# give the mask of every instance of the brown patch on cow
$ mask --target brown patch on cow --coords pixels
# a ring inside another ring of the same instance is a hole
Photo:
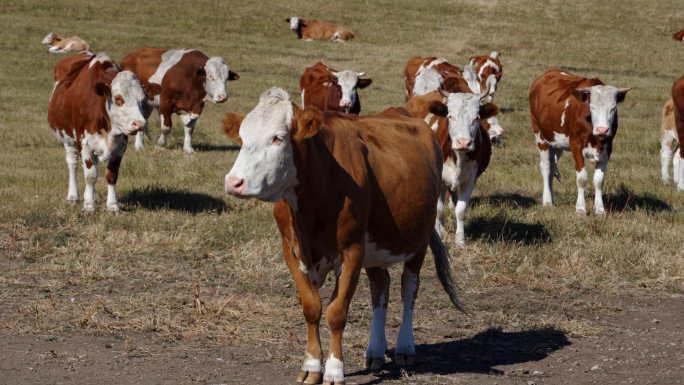
[[[481,119],[485,120],[492,117],[496,116],[499,112],[499,108],[493,103],[487,103],[481,106],[480,107],[479,114]]]
[[[680,30],[682,31],[679,31],[674,34],[673,35],[673,39],[679,41],[684,41],[684,30]]]
[[[245,117],[244,115],[240,115],[233,113],[228,113],[223,120],[223,131],[226,136],[234,140],[242,146],[242,141],[239,135],[239,131],[241,124]]]
[[[143,86],[143,89],[146,95],[147,100],[152,101],[156,96],[161,94],[162,90],[162,86],[158,84],[152,83],[148,83]]]
[[[323,117],[320,111],[314,108],[307,108],[303,110],[297,119],[296,129],[293,133],[293,140],[299,141],[307,139],[312,137],[318,133],[322,126]]]
[[[94,165],[92,161],[90,160],[92,159],[86,159],[84,163],[85,163],[86,167],[86,168],[90,169]]]
[[[548,149],[548,144],[545,142],[538,142],[537,144],[539,149],[542,151],[547,151]]]

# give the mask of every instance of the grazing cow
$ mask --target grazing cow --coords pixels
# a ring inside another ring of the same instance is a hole
[[[676,130],[675,131],[676,138],[684,137],[684,75],[674,82],[672,89],[673,113],[674,122]],[[675,169],[675,180],[677,183],[678,190],[684,190],[684,164],[682,164],[683,160],[681,159],[682,153],[680,149],[678,149],[678,158],[675,164],[679,163],[679,167]]]
[[[468,93],[473,92],[471,87],[477,84],[477,78],[471,68],[463,69],[449,64],[446,59],[433,57],[426,58],[418,57],[414,57],[407,62],[404,70],[406,90],[406,101],[415,96],[414,91],[418,77],[421,73],[425,73],[425,77],[427,84],[419,84],[420,92],[425,92],[431,87],[434,92],[434,80],[426,80],[435,78],[434,73],[424,71],[425,68],[430,68],[435,70],[443,79],[442,83],[444,83],[449,79],[453,79],[451,87],[455,92]]]
[[[204,107],[205,101],[216,103],[222,103],[227,100],[226,81],[240,79],[236,72],[230,71],[223,58],[219,57],[209,58],[198,50],[190,49],[167,50],[145,47],[141,47],[128,54],[121,62],[121,69],[133,71],[144,86],[148,84],[157,84],[162,86],[162,94],[151,103],[148,109],[144,112],[146,117],[150,116],[153,109],[157,108],[161,122],[161,135],[155,148],[160,149],[166,145],[167,137],[172,127],[171,117],[174,112],[179,116],[184,126],[185,136],[183,150],[189,153],[193,153],[192,138],[194,127]],[[136,150],[144,149],[144,132],[137,134],[135,146]]]
[[[356,36],[351,31],[331,23],[310,19],[312,20],[306,20],[295,17],[285,19],[290,25],[290,29],[294,31],[297,35],[298,39],[304,39],[305,41],[322,40],[326,40],[344,42],[353,40]]]
[[[435,227],[440,234],[443,230],[443,211],[447,190],[451,191],[452,200],[456,201],[455,213],[457,220],[457,228],[455,236],[455,244],[459,247],[465,247],[464,225],[468,203],[477,179],[487,168],[491,155],[491,143],[488,132],[482,127],[481,122],[498,114],[498,107],[491,103],[481,105],[481,100],[488,96],[486,91],[480,94],[464,93],[452,93],[442,90],[422,96],[418,96],[410,100],[406,107],[413,116],[424,120],[435,132],[436,138],[442,150],[444,164],[442,174],[443,185],[438,204]]]
[[[499,81],[500,82],[502,75],[502,66],[499,60],[499,53],[495,51],[492,51],[489,56],[474,56],[470,58],[470,65],[474,70],[476,74],[479,87],[474,87],[473,92],[480,92],[488,88],[490,92],[489,96],[489,100],[493,100]]]
[[[337,111],[359,115],[360,111],[360,100],[358,96],[357,89],[364,89],[372,83],[372,79],[361,79],[367,72],[358,73],[350,70],[346,70],[341,72],[336,71],[319,61],[312,67],[307,68],[300,79],[300,83],[302,99],[302,107],[315,107],[323,111]]]
[[[665,105],[663,109],[663,114],[661,126],[661,168],[662,180],[664,184],[669,184],[670,180],[669,169],[669,164],[673,162],[673,173],[675,185],[679,180],[680,154],[679,141],[675,124],[674,107],[674,103],[671,98]]]
[[[487,119],[481,119],[480,123],[483,129],[489,134],[490,140],[492,143],[496,143],[500,148],[503,144],[502,137],[503,137],[504,131],[500,125],[496,117],[491,117]]]
[[[54,33],[50,33],[40,42],[44,45],[50,45],[49,52],[54,53],[64,53],[74,51],[85,51],[89,50],[89,45],[85,41],[78,37],[68,37],[60,36]]]
[[[529,95],[532,127],[540,156],[540,166],[544,184],[542,201],[545,206],[553,206],[552,176],[557,173],[557,162],[563,151],[571,151],[577,175],[578,197],[576,203],[576,214],[586,214],[585,189],[588,179],[588,174],[585,167],[585,160],[596,163],[593,180],[595,189],[594,212],[598,214],[605,214],[602,196],[602,190],[605,172],[612,150],[612,143],[618,128],[617,103],[622,102],[631,88],[618,88],[607,85],[597,78],[586,79],[555,68],[551,68],[533,82]]]
[[[146,121],[142,111],[146,98],[143,88],[132,72],[120,70],[116,63],[104,53],[95,54],[83,52],[74,56],[60,60],[55,67],[54,88],[48,106],[48,122],[58,139],[64,144],[66,151],[66,159],[69,171],[69,185],[67,201],[79,201],[77,181],[77,164],[80,156],[85,175],[84,211],[95,211],[95,192],[94,187],[98,176],[97,165],[99,161],[107,162],[105,177],[108,184],[108,193],[106,206],[109,211],[119,211],[115,190],[120,164],[127,146],[128,136],[145,130]],[[150,97],[160,92],[159,86],[155,85],[147,88]]]
[[[681,30],[673,35],[673,39],[679,41],[684,41],[684,30]]]
[[[274,87],[262,95],[256,108],[241,121],[239,132],[244,144],[230,172],[226,175],[225,188],[229,194],[242,198],[254,198],[275,203],[274,216],[281,233],[284,257],[298,289],[308,330],[306,357],[296,382],[344,385],[344,363],[341,347],[341,340],[351,300],[363,267],[370,282],[373,311],[370,342],[365,354],[367,367],[378,368],[384,364],[386,347],[385,324],[390,278],[387,269],[394,264],[403,263],[401,296],[404,310],[395,352],[395,362],[400,365],[412,363],[415,351],[412,323],[413,310],[419,284],[419,275],[428,245],[432,248],[438,277],[454,305],[461,309],[456,297],[448,263],[448,254],[433,226],[436,214],[435,205],[440,191],[442,158],[433,134],[423,121],[412,118],[405,109],[390,109],[376,115],[359,117],[309,108],[302,110],[292,103],[284,90]],[[331,341],[323,379],[321,373],[323,359],[318,328],[322,312],[321,298],[318,291],[331,270],[336,276],[336,286],[326,312]]]

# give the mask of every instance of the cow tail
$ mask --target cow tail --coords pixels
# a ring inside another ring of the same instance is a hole
[[[456,285],[451,274],[450,265],[450,256],[447,249],[443,243],[436,229],[433,228],[429,240],[429,246],[433,255],[438,278],[444,289],[448,295],[451,302],[457,309],[468,315],[468,313],[458,299],[456,292]]]

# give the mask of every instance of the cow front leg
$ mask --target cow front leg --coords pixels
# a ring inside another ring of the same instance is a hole
[[[199,115],[189,113],[180,115],[181,121],[183,122],[185,131],[184,147],[183,148],[185,152],[190,153],[194,153],[195,151],[192,146],[192,136],[196,122],[199,116]]]
[[[448,187],[443,184],[442,186],[440,195],[438,199],[437,206],[437,215],[435,221],[435,229],[440,236],[441,236],[444,230],[444,219],[443,215],[444,209],[445,204],[446,194]]]
[[[678,184],[680,179],[681,149],[678,145],[677,148],[674,154],[673,161],[673,179],[675,184]]]
[[[464,225],[466,218],[468,203],[475,186],[476,172],[473,172],[470,178],[465,182],[460,185],[457,192],[451,190],[452,199],[457,199],[456,203],[455,214],[457,221],[457,227],[455,237],[455,247],[466,247]]]
[[[85,178],[84,202],[83,211],[90,212],[96,211],[96,199],[94,187],[98,177],[98,172],[97,168],[98,160],[97,156],[90,154],[86,156],[82,153],[81,155]]]
[[[405,263],[402,275],[401,294],[403,306],[403,314],[401,327],[398,336],[395,354],[395,363],[399,365],[409,365],[413,364],[415,355],[415,345],[412,327],[413,313],[414,305],[420,283],[420,270],[426,253],[427,245],[425,245],[419,253]]]
[[[595,191],[594,206],[594,210],[595,214],[600,215],[605,214],[605,211],[602,196],[602,191],[604,180],[605,172],[607,167],[608,159],[606,158],[601,161],[596,163],[593,179],[594,187]]]
[[[573,148],[572,152],[575,165],[576,173],[576,179],[577,183],[578,193],[576,204],[576,214],[586,214],[586,210],[585,191],[588,180],[588,173],[585,167],[584,157],[581,151]]]
[[[552,173],[553,173],[551,148],[541,137],[541,135],[538,131],[535,135],[535,139],[540,157],[540,169],[543,180],[543,191],[542,202],[543,206],[554,206],[553,195],[553,186]],[[555,156],[554,161],[555,163]]]
[[[125,136],[118,145],[116,151],[112,152],[112,156],[107,165],[105,172],[105,176],[108,186],[108,192],[106,206],[108,211],[115,212],[120,211],[115,189],[116,187],[120,165],[127,146],[128,137]]]
[[[681,163],[684,162],[684,157],[682,156],[681,147],[677,151],[676,155],[678,155],[674,163],[674,167],[676,171],[675,181],[677,182],[677,190],[684,190],[684,164]]]
[[[661,140],[661,178],[664,184],[669,184],[670,180],[669,167],[671,162],[673,162],[674,148],[674,138],[666,132]],[[677,178],[676,171],[675,172],[675,178]]]
[[[383,268],[375,267],[373,268],[366,268],[366,272],[369,279],[373,309],[373,313],[370,339],[368,347],[365,353],[365,364],[366,368],[375,369],[379,369],[385,364],[385,353],[387,349],[386,333],[385,332],[387,307],[388,303],[390,277],[387,269]]]
[[[167,137],[171,130],[172,126],[171,113],[169,109],[163,108],[160,111],[161,131],[161,135],[157,142],[155,149],[159,150],[164,148],[167,144]]]
[[[74,146],[69,145],[65,144],[66,156],[66,160],[69,172],[69,186],[68,190],[67,201],[72,202],[79,202],[79,197],[77,179],[78,157],[78,149]]]

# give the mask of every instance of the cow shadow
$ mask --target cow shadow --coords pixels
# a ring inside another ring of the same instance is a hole
[[[513,208],[521,208],[526,209],[541,204],[538,200],[515,193],[511,194],[499,194],[480,196],[471,197],[470,204],[474,206],[486,203],[497,206],[510,206]]]
[[[148,186],[143,188],[135,188],[124,193],[119,200],[121,203],[133,206],[137,206],[151,210],[161,210],[161,209],[195,213],[209,212],[222,213],[228,210],[229,208],[224,201],[205,194],[187,192],[156,186]]]
[[[202,152],[219,151],[223,152],[232,151],[238,151],[242,148],[238,145],[225,145],[203,144],[193,144],[193,148],[197,151]]]
[[[414,365],[406,366],[397,366],[393,361],[386,364],[381,371],[373,371],[366,369],[347,374],[349,378],[355,375],[374,375],[378,377],[366,384],[378,384],[389,379],[401,379],[406,374],[422,374],[445,375],[460,373],[467,373],[504,374],[502,370],[494,368],[503,365],[511,365],[542,360],[559,350],[572,344],[561,330],[551,327],[546,328],[513,332],[504,332],[498,328],[489,329],[469,338],[448,341],[440,343],[425,345],[416,345],[416,356]],[[387,352],[390,357],[394,357],[394,349]]]
[[[633,192],[625,185],[621,184],[617,189],[616,193],[607,195],[604,199],[606,208],[611,212],[619,213],[625,211],[645,210],[648,212],[660,212],[672,210],[670,204],[656,197],[652,194],[645,193],[647,194],[640,195]]]
[[[482,239],[487,242],[503,241],[517,243],[521,243],[528,246],[551,242],[551,234],[546,225],[539,223],[525,223],[512,220],[504,214],[501,213],[494,216],[480,216],[469,220],[465,230],[468,237],[472,239]]]

